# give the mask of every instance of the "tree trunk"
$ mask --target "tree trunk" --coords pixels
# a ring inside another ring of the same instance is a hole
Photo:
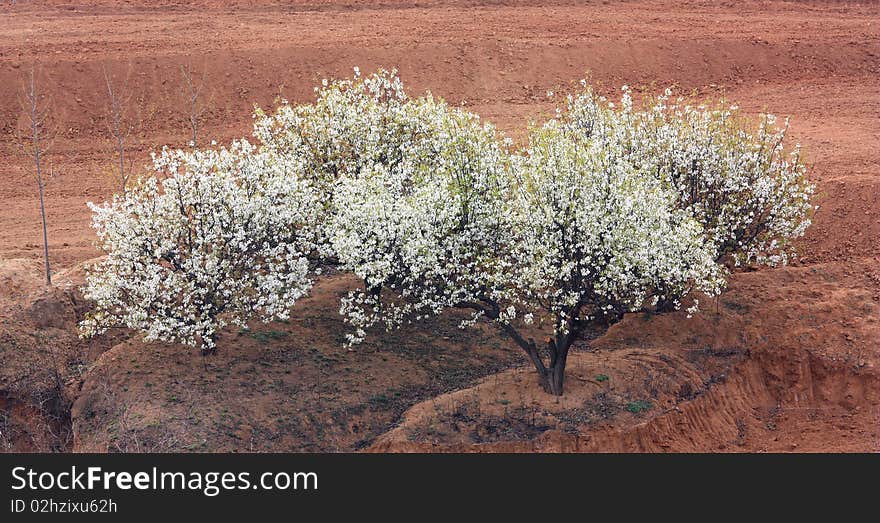
[[[124,145],[120,139],[118,142],[118,157],[120,178],[121,188],[121,194],[125,195],[127,187],[127,178],[125,172],[125,152]]]
[[[44,250],[44,260],[47,285],[51,285],[51,272],[50,268],[48,244],[47,233],[47,224],[44,200],[44,190],[40,165],[39,160],[39,156],[37,153],[36,158],[36,163],[38,187],[40,208],[42,225],[43,242]]]
[[[46,216],[44,202],[42,182],[39,182],[39,190],[40,206],[42,222],[42,228],[44,248],[44,259],[47,285],[51,285],[51,273],[49,259]]]
[[[580,332],[582,326],[574,319],[568,321],[566,333],[556,338],[548,338],[545,344],[550,356],[549,364],[545,365],[544,361],[533,338],[526,339],[512,326],[508,323],[497,324],[500,330],[512,338],[521,349],[526,353],[537,372],[540,384],[544,391],[555,396],[562,396],[564,391],[564,376],[568,351]],[[489,319],[497,320],[499,316],[499,306],[493,302],[486,300],[492,306],[486,307],[481,304],[472,302],[462,302],[459,307],[469,308],[484,312]],[[570,313],[569,318],[576,318],[580,311],[580,304]]]
[[[556,396],[562,396],[564,391],[564,383],[565,363],[564,359],[560,359],[555,365],[547,369],[548,376],[547,379],[548,388],[547,392]]]
[[[540,384],[546,393],[556,396],[562,396],[564,391],[564,379],[566,362],[566,358],[558,358],[553,364],[542,369],[537,369],[539,376]]]
[[[508,325],[504,325],[503,330],[512,337],[528,356],[538,375],[541,386],[545,392],[557,396],[563,395],[564,389],[564,376],[568,352],[570,347],[577,336],[577,332],[571,332],[555,340],[551,338],[547,339],[547,350],[550,356],[549,364],[545,363],[539,352],[535,343],[531,338],[526,340]]]
[[[555,396],[562,396],[564,391],[564,379],[567,360],[567,354],[574,336],[566,336],[556,342],[552,340],[548,341],[547,347],[551,357],[548,365],[545,364],[536,353],[530,354],[531,359],[539,376],[539,381],[544,391]]]

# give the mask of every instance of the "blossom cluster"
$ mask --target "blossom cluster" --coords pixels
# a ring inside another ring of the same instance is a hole
[[[794,253],[792,240],[802,236],[811,222],[810,218],[815,208],[811,202],[815,187],[807,181],[798,144],[788,151],[784,146],[789,121],[778,127],[775,115],[761,114],[756,125],[738,112],[738,107],[721,102],[712,107],[689,105],[683,97],[673,99],[669,89],[639,109],[634,108],[630,90],[625,85],[619,107],[587,89],[567,98],[567,110],[558,116],[562,123],[573,135],[587,141],[603,140],[625,149],[628,161],[654,173],[677,192],[677,206],[690,212],[704,228],[707,240],[715,247],[717,260],[731,261],[734,265],[754,263],[771,265],[786,264]]]
[[[452,107],[429,94],[414,100],[407,96],[396,73],[384,71],[363,78],[357,72],[352,79],[331,82],[316,90],[316,103],[296,106],[284,104],[271,116],[258,111],[254,135],[275,155],[296,156],[304,161],[306,174],[325,189],[325,234],[331,262],[363,279],[363,289],[353,289],[342,302],[340,311],[354,330],[347,336],[350,344],[362,342],[367,328],[380,323],[390,329],[475,299],[493,285],[500,253],[509,239],[501,225],[505,217],[505,198],[511,192],[507,143],[497,137],[496,130],[471,113]]]
[[[510,194],[509,157],[495,136],[495,130],[472,115],[429,97],[410,102],[405,115],[418,128],[429,131],[410,137],[400,146],[401,156],[395,164],[378,163],[340,178],[333,196],[335,212],[330,222],[332,247],[343,269],[353,272],[364,281],[364,289],[353,290],[343,302],[342,312],[355,328],[348,341],[355,343],[362,339],[367,327],[379,322],[389,328],[476,300],[488,293],[498,292],[501,256],[510,238],[505,197]]]
[[[722,272],[714,260],[712,246],[704,241],[703,228],[688,212],[675,207],[675,194],[650,171],[627,160],[628,152],[621,142],[607,136],[602,139],[585,140],[573,135],[556,119],[531,133],[530,143],[518,162],[519,190],[512,199],[515,239],[510,245],[511,269],[505,272],[522,303],[535,314],[542,312],[548,314],[557,335],[565,335],[578,323],[621,314],[646,307],[681,306],[680,300],[694,289],[710,294],[718,293],[723,283]]]
[[[153,157],[156,175],[104,205],[89,204],[93,212],[93,226],[106,256],[88,270],[84,295],[96,305],[80,326],[83,335],[93,335],[119,325],[142,331],[147,340],[163,340],[213,350],[217,332],[229,323],[242,325],[254,315],[265,320],[287,317],[294,302],[308,293],[312,283],[314,261],[321,253],[319,194],[308,180],[300,176],[302,165],[259,151],[246,141],[238,141],[227,149],[196,151],[165,150]]]

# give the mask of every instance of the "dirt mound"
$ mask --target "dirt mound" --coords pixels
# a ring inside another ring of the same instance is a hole
[[[70,406],[78,394],[82,376],[92,360],[119,340],[125,334],[118,330],[90,341],[78,338],[76,327],[88,307],[79,290],[83,275],[78,269],[61,271],[56,276],[54,285],[46,286],[42,263],[30,260],[0,260],[0,380],[0,446],[9,450],[55,451],[68,449],[72,441],[70,427]]]
[[[334,276],[320,281],[309,298],[298,303],[289,322],[254,323],[251,330],[225,332],[218,341],[218,353],[205,357],[181,346],[127,340],[103,354],[90,369],[72,410],[76,451],[350,451],[362,448],[395,423],[403,411],[416,402],[473,384],[480,378],[522,362],[512,347],[505,347],[490,329],[462,331],[456,327],[465,315],[452,315],[423,326],[386,334],[378,333],[352,353],[343,348],[346,327],[338,313],[339,299],[353,282],[345,276]]]
[[[250,331],[228,332],[219,340],[220,353],[205,359],[182,347],[129,340],[104,353],[87,373],[72,412],[76,451],[351,451],[371,444],[374,451],[698,451],[876,450],[879,411],[880,270],[874,259],[854,264],[827,264],[736,274],[729,291],[691,320],[680,314],[630,316],[570,358],[566,395],[559,399],[544,394],[516,348],[491,330],[460,331],[454,315],[428,325],[376,337],[354,353],[340,349],[344,327],[336,311],[338,297],[351,282],[339,275],[320,282],[313,296],[298,305],[289,323],[255,324]],[[401,418],[400,426],[375,439]]]
[[[523,369],[495,375],[475,386],[419,404],[406,413],[400,426],[379,438],[372,451],[569,452],[573,451],[682,452],[729,451],[880,451],[880,295],[875,262],[845,266],[826,265],[739,274],[714,311],[711,306],[690,320],[678,315],[631,315],[591,344],[592,352],[576,352],[570,359],[566,394],[560,399],[541,394],[533,375]]]

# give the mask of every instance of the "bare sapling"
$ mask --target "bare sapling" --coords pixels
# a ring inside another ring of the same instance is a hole
[[[46,209],[44,195],[45,191],[44,178],[44,168],[45,158],[53,137],[53,132],[48,127],[50,112],[50,104],[40,92],[34,68],[31,68],[23,80],[19,100],[22,111],[22,122],[16,130],[16,137],[18,146],[23,155],[33,162],[34,173],[37,184],[42,227],[44,259],[46,279],[47,285],[51,285],[51,272],[49,256]]]
[[[209,103],[204,98],[204,92],[207,81],[207,67],[203,68],[202,73],[198,75],[191,63],[187,63],[180,66],[183,93],[188,122],[190,129],[190,147],[197,147],[198,143],[198,137],[202,122],[202,118],[207,110]]]
[[[103,72],[106,94],[106,106],[105,119],[112,142],[116,161],[114,181],[121,193],[125,193],[132,175],[132,162],[128,155],[129,138],[134,128],[134,120],[130,117],[129,108],[131,97],[128,86],[131,70],[130,66],[122,78],[116,78],[104,65]]]

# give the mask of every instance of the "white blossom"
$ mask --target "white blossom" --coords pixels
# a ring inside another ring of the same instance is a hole
[[[259,152],[244,140],[227,149],[198,151],[165,150],[154,156],[155,177],[102,205],[89,204],[94,213],[93,226],[106,256],[88,271],[85,296],[95,302],[95,308],[81,324],[82,335],[94,335],[118,324],[142,331],[146,339],[177,342],[211,351],[217,331],[230,322],[240,325],[254,315],[266,320],[288,317],[290,307],[311,289],[310,256],[319,251],[317,194],[309,183],[300,177],[301,165]]]
[[[756,263],[772,265],[785,264],[794,253],[791,241],[803,235],[811,221],[814,186],[807,181],[798,144],[788,151],[783,147],[789,121],[777,129],[775,115],[760,115],[755,131],[751,122],[737,113],[737,106],[728,106],[723,103],[712,109],[702,105],[695,108],[685,104],[682,99],[672,102],[670,89],[641,110],[634,109],[629,89],[625,86],[619,110],[588,89],[576,96],[570,96],[562,124],[574,134],[588,141],[602,140],[614,147],[625,149],[628,161],[656,174],[664,183],[673,187],[677,194],[677,206],[688,210],[704,228],[707,239],[715,246],[717,259],[729,259],[735,264]]]

